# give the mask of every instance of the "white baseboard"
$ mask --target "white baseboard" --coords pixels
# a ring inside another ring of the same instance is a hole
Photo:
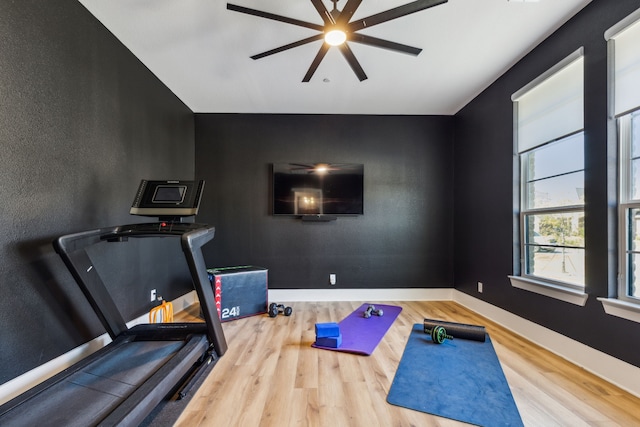
[[[268,291],[269,301],[282,302],[311,301],[417,301],[452,300],[516,333],[634,395],[640,398],[640,368],[634,366],[504,310],[469,295],[450,288],[430,289],[403,288],[396,289],[272,289]],[[0,405],[75,363],[110,342],[109,336],[105,334],[0,386]],[[173,301],[175,314],[198,300],[194,291]],[[128,323],[129,327],[139,323],[148,323],[148,317],[144,315]]]
[[[0,406],[8,401],[83,359],[110,343],[112,338],[106,333],[82,345],[7,382],[0,386]],[[193,291],[172,301],[175,313],[179,312],[197,301],[197,296],[195,291]],[[138,324],[149,323],[149,316],[146,314],[127,323],[127,327],[132,327]]]
[[[287,302],[304,301],[308,302],[317,301],[411,301],[438,300],[452,300],[454,290],[450,288],[427,289],[423,288],[402,288],[398,289],[268,289],[268,295],[269,301],[280,302]]]

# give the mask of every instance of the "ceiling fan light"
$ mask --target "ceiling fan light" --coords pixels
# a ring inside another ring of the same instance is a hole
[[[314,172],[320,174],[324,174],[328,172],[329,170],[329,165],[327,164],[316,164],[314,168]]]
[[[331,30],[325,34],[325,42],[332,46],[336,46],[340,45],[345,42],[347,37],[345,32],[340,30]]]

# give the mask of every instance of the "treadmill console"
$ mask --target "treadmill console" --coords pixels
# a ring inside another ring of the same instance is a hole
[[[188,217],[197,215],[204,186],[204,180],[196,181],[182,181],[176,180],[162,181],[142,180],[139,187],[129,213],[134,215],[160,217],[160,220],[177,221],[184,217]]]
[[[188,223],[162,220],[158,222],[148,223],[139,223],[113,227],[111,231],[101,236],[99,239],[109,241],[121,241],[129,237],[159,237],[169,235],[175,235],[179,236],[189,232],[205,228],[208,226],[197,223]]]

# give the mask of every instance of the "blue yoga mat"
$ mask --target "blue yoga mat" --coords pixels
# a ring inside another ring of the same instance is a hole
[[[366,302],[348,316],[338,323],[340,331],[342,335],[342,342],[338,348],[328,347],[323,346],[313,343],[312,347],[336,351],[346,352],[364,355],[371,355],[392,324],[403,309],[399,306],[375,304],[376,309],[383,309],[383,316],[379,316],[373,315],[369,318],[364,318],[364,313],[370,304]]]
[[[481,426],[523,426],[518,410],[488,334],[485,342],[460,339],[447,340],[439,345],[432,342],[430,336],[424,333],[423,324],[415,324],[409,338],[388,395],[387,400],[391,404]]]

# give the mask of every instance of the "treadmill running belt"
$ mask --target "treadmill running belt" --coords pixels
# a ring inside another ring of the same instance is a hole
[[[71,425],[86,426],[95,425],[113,410],[180,350],[185,345],[184,341],[131,341],[111,353],[110,357],[99,359],[50,388],[47,392],[35,396],[29,404],[14,408],[1,422],[11,425],[15,422],[20,425]]]

